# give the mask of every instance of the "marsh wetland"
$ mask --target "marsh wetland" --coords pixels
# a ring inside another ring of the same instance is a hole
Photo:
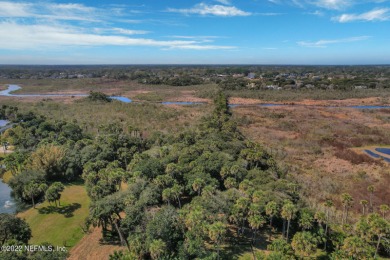
[[[368,215],[389,222],[385,205],[390,205],[390,87],[388,83],[389,67],[349,67],[282,67],[187,67],[173,68],[156,66],[148,68],[112,68],[99,70],[99,77],[53,79],[41,68],[36,68],[36,75],[48,75],[37,80],[31,70],[14,72],[7,78],[0,79],[1,120],[7,120],[15,124],[3,133],[1,139],[13,145],[11,154],[0,155],[0,164],[9,167],[2,172],[13,189],[31,208],[18,214],[31,227],[33,236],[29,242],[61,244],[56,237],[63,225],[69,226],[64,238],[71,259],[84,259],[88,254],[103,257],[122,249],[124,255],[150,259],[150,246],[160,244],[180,259],[221,255],[225,259],[264,259],[281,254],[277,248],[278,243],[286,243],[286,256],[297,257],[308,255],[317,259],[326,259],[337,254],[346,254],[344,247],[337,247],[333,234],[342,234],[347,241],[361,232],[355,227]],[[38,189],[64,185],[61,200],[51,199],[44,190],[31,196],[25,194],[30,176]],[[382,258],[388,257],[387,244],[383,242],[375,251],[378,235],[372,235],[365,245],[367,256],[378,251]],[[300,252],[296,244],[301,235],[313,237],[311,251]],[[1,184],[1,204],[12,205],[8,186]],[[47,240],[44,232],[38,228],[46,222],[52,223]],[[110,218],[98,210],[103,208],[110,211]],[[282,227],[291,221],[290,234]],[[127,249],[127,244],[138,243],[139,247]],[[318,220],[319,215],[328,213],[328,219]],[[224,239],[218,240],[213,232],[220,232]],[[247,70],[256,74],[254,78],[247,78]],[[365,80],[376,83],[363,88]],[[324,222],[331,231],[324,235]],[[292,211],[291,219],[285,214],[289,207]],[[54,75],[66,75],[66,68]],[[180,219],[179,226],[173,225],[174,219]],[[125,102],[110,101],[111,96]],[[90,99],[92,92],[100,99]],[[92,69],[85,67],[85,76]]]

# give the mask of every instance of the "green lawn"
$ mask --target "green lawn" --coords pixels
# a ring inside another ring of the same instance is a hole
[[[37,205],[35,210],[32,208],[24,212],[18,214],[19,217],[25,219],[32,229],[32,237],[29,243],[33,245],[39,244],[43,242],[48,242],[56,246],[62,246],[73,247],[84,235],[81,228],[88,214],[88,209],[90,201],[88,197],[84,186],[80,185],[68,185],[62,193],[61,204],[58,208],[45,201],[44,203]]]

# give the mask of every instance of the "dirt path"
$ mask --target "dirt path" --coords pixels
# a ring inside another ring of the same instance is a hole
[[[70,254],[69,260],[102,260],[109,259],[109,255],[113,253],[116,250],[124,250],[125,248],[117,245],[103,244],[101,242],[102,235],[101,228],[96,228],[89,234],[85,235],[77,245],[71,249]]]
[[[13,152],[13,151],[9,149],[5,151],[4,152],[4,148],[2,147],[0,147],[0,155],[8,154]]]

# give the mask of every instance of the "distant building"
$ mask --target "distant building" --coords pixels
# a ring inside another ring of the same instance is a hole
[[[255,77],[255,73],[249,73],[247,76],[248,79],[254,79]]]
[[[277,89],[280,88],[276,85],[267,85],[266,88],[269,89]]]
[[[356,86],[353,88],[358,89],[367,89],[367,86],[362,85],[360,86]]]

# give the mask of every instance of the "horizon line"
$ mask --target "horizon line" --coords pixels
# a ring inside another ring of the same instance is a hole
[[[358,64],[360,63],[354,64],[308,64],[303,63],[301,64],[287,64],[289,63],[284,64],[280,63],[273,64],[249,63],[223,63],[219,64],[217,63],[213,64],[203,63],[171,63],[173,64],[167,63],[148,63],[142,64],[144,63],[136,64],[137,63],[131,64],[132,63],[126,64],[110,63],[104,64],[106,63],[86,64],[63,64],[59,63],[57,64],[0,64],[0,66],[390,66],[390,63],[366,63]]]

